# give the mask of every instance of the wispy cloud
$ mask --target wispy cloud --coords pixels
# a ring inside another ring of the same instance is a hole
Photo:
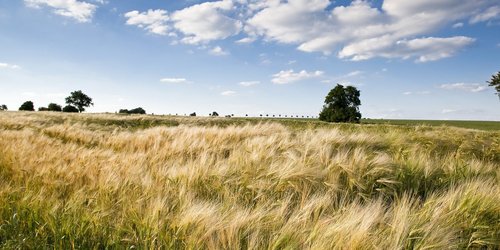
[[[6,63],[0,63],[0,70],[1,68],[12,69],[20,69],[21,67],[19,65]]]
[[[188,80],[184,78],[164,78],[160,79],[160,82],[164,83],[181,84],[188,83]]]
[[[432,92],[428,91],[418,91],[414,92],[408,91],[407,92],[403,92],[403,95],[428,95]]]
[[[217,46],[215,47],[209,51],[209,54],[217,56],[222,56],[229,55],[229,52],[224,50],[219,46]]]
[[[245,87],[255,86],[254,85],[260,84],[260,81],[243,81],[238,84]]]
[[[307,72],[306,70],[303,70],[299,72],[294,72],[294,70],[288,70],[286,71],[281,71],[278,73],[273,75],[273,77],[271,81],[276,84],[286,84],[290,83],[318,77],[322,76],[325,73],[322,71]]]
[[[488,89],[488,87],[486,84],[472,83],[453,83],[449,84],[444,84],[440,85],[440,88],[448,90],[458,90],[472,92],[480,92]]]
[[[229,90],[228,91],[224,91],[220,93],[222,96],[233,96],[237,94],[237,92]]]

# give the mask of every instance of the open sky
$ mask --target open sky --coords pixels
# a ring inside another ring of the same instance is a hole
[[[172,0],[0,0],[0,104],[6,104],[10,110],[17,110],[24,101],[32,100],[37,108],[52,102],[64,104],[64,97],[74,90],[81,90],[93,98],[95,104],[88,112],[114,112],[122,108],[143,107],[149,113],[161,114],[197,112],[200,116],[216,110],[220,114],[253,115],[264,114],[317,115],[321,109],[325,96],[337,83],[353,85],[361,90],[361,114],[368,118],[500,120],[500,99],[486,82],[500,69],[500,2],[496,0],[377,0],[373,1],[319,0],[225,0],[216,1]]]

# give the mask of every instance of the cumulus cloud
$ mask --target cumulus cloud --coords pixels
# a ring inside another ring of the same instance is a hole
[[[19,65],[6,63],[0,63],[0,69],[4,68],[5,69],[20,69],[21,67]]]
[[[273,75],[273,77],[271,81],[276,84],[286,84],[294,82],[319,77],[321,76],[325,73],[321,71],[308,72],[305,70],[303,70],[299,72],[294,72],[294,70],[288,70],[286,71],[281,71],[278,73]]]
[[[246,44],[261,39],[267,42],[273,41],[278,43],[296,45],[298,50],[305,52],[319,52],[326,55],[333,54],[342,59],[356,61],[380,58],[413,59],[417,62],[428,62],[450,57],[475,42],[475,38],[457,35],[450,37],[429,37],[442,28],[450,27],[461,28],[467,20],[471,23],[485,22],[500,17],[500,5],[497,0],[484,0],[464,1],[459,4],[454,0],[421,0],[417,1],[383,0],[381,6],[375,6],[374,1],[354,0],[344,5],[332,6],[333,0],[219,0],[195,4],[172,13],[169,21],[167,15],[160,15],[158,22],[150,21],[127,21],[144,28],[153,33],[167,34],[168,26],[179,36],[178,42],[199,45],[236,36],[243,32],[244,36],[234,42],[241,44]],[[148,19],[149,14],[136,11],[128,15],[143,19]],[[24,0],[28,1],[64,1],[62,0]]]
[[[188,83],[188,80],[184,78],[164,78],[160,79],[160,82],[164,83],[181,84]]]
[[[36,8],[40,8],[46,6],[54,9],[52,13],[63,16],[72,18],[79,22],[89,22],[91,21],[97,6],[93,4],[87,2],[75,0],[24,0],[25,4],[29,7]]]
[[[228,91],[224,91],[220,93],[221,95],[226,96],[233,96],[237,94],[237,92],[229,90]]]
[[[137,26],[146,30],[151,33],[161,35],[167,35],[169,28],[167,22],[169,18],[167,14],[167,11],[159,9],[155,10],[150,10],[143,12],[136,11],[136,10],[128,12],[123,15],[127,18],[126,25],[132,25]]]
[[[215,47],[210,50],[209,49],[209,54],[217,56],[222,56],[229,55],[229,52],[224,50],[219,46],[217,46]]]
[[[261,10],[249,19],[245,28],[246,32],[252,35],[257,35],[280,43],[297,44],[299,50],[307,52],[321,52],[328,55],[339,49],[338,57],[357,61],[370,59],[375,57],[398,58],[408,58],[415,57],[420,62],[432,61],[451,56],[464,47],[472,43],[474,39],[460,36],[456,37],[444,38],[425,37],[425,35],[456,21],[475,15],[496,2],[492,0],[469,1],[459,4],[454,0],[431,1],[433,0],[411,1],[385,0],[380,8],[372,7],[369,1],[356,0],[345,6],[339,6],[329,9],[330,0],[291,0],[276,3]],[[438,42],[441,46],[435,46],[432,42]]]
[[[440,88],[448,90],[459,90],[471,92],[479,92],[484,91],[488,89],[488,87],[486,84],[472,83],[452,83],[450,84],[444,84],[440,85]]]
[[[255,86],[254,85],[260,84],[260,81],[243,81],[238,84],[245,87]]]
[[[220,39],[224,39],[228,37],[239,33],[243,26],[242,22],[233,18],[232,18],[225,14],[233,9],[234,5],[231,0],[221,0],[223,1],[207,2],[194,5],[178,11],[174,12],[171,17],[174,23],[174,27],[185,35],[185,37],[181,41],[188,44],[198,44]]]
[[[394,43],[390,37],[384,37],[366,40],[356,43],[351,44],[343,48],[339,53],[339,58],[346,58],[355,61],[367,60],[375,57],[394,58],[401,58],[406,59],[416,57],[416,62],[424,62],[433,61],[452,56],[458,51],[464,47],[473,43],[476,39],[462,36],[455,36],[457,37],[443,38],[430,37],[408,40],[400,40],[395,42]]]

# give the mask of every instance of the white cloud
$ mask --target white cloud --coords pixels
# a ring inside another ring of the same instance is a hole
[[[416,62],[424,62],[433,61],[449,57],[453,55],[463,48],[473,43],[476,39],[462,36],[455,36],[457,37],[443,38],[430,37],[408,40],[400,40],[393,43],[392,39],[388,37],[376,38],[362,41],[358,43],[354,43],[343,48],[339,53],[339,58],[344,58],[355,61],[367,60],[376,57],[410,59],[408,58],[417,57]]]
[[[43,6],[47,6],[53,8],[53,13],[63,16],[72,18],[82,23],[86,22],[90,22],[97,7],[96,5],[87,2],[75,0],[24,0],[25,4],[29,7],[36,8],[40,8]]]
[[[470,23],[473,24],[486,21],[500,18],[500,6],[492,6],[485,11],[477,14],[470,19]]]
[[[18,65],[6,63],[0,63],[0,69],[4,68],[9,69],[20,69],[22,68]]]
[[[403,95],[428,95],[432,92],[428,91],[421,91],[413,92],[407,91],[409,92],[403,92]]]
[[[457,112],[457,110],[451,109],[443,109],[441,113],[445,114],[449,113],[453,113]]]
[[[461,22],[457,22],[459,23],[456,23],[451,27],[456,28],[460,28],[464,26],[465,25]]]
[[[188,44],[196,44],[208,42],[214,40],[224,39],[230,36],[238,34],[241,30],[243,26],[242,22],[225,15],[225,12],[231,11],[234,6],[232,0],[221,0],[223,1],[207,2],[194,5],[178,11],[174,12],[171,17],[174,22],[174,27],[184,34],[185,36],[181,41]]]
[[[444,84],[440,85],[440,88],[448,90],[459,90],[471,92],[479,92],[484,91],[488,89],[488,87],[486,84],[472,83],[453,83],[451,84]]]
[[[308,72],[304,70],[303,70],[299,72],[294,72],[294,70],[289,70],[285,71],[281,71],[278,73],[273,75],[273,77],[271,81],[276,84],[286,84],[294,82],[322,76],[325,73],[321,71]]]
[[[237,94],[235,91],[227,90],[229,91],[224,91],[220,93],[221,95],[226,96],[233,96]]]
[[[188,83],[187,79],[183,78],[162,78],[164,79],[160,79],[160,82],[164,83],[181,84]]]
[[[239,40],[236,41],[236,43],[242,44],[246,44],[254,42],[257,39],[254,37],[247,37],[243,38]]]
[[[209,51],[209,54],[217,56],[222,56],[229,55],[229,52],[228,52],[224,50],[219,46],[217,46],[215,47]]]
[[[146,30],[151,33],[161,35],[167,35],[169,28],[167,22],[169,18],[167,14],[167,11],[159,9],[155,10],[150,9],[146,12],[140,12],[135,10],[128,12],[123,15],[128,19],[126,22],[127,25],[132,25],[137,26]]]
[[[238,84],[245,87],[255,86],[254,85],[260,84],[260,81],[243,81]]]
[[[365,72],[357,70],[355,71],[350,72],[343,77],[352,77],[360,75],[364,73]]]
[[[338,57],[356,61],[378,57],[393,58],[416,58],[418,62],[432,61],[452,56],[458,51],[474,42],[473,38],[459,36],[447,38],[429,37],[424,37],[447,25],[470,17],[494,4],[495,0],[486,0],[468,1],[457,5],[456,0],[443,0],[439,1],[429,0],[414,1],[384,0],[381,9],[371,6],[370,1],[354,0],[347,6],[338,6],[328,10],[331,2],[327,0],[292,0],[288,1],[277,1],[264,7],[248,20],[245,30],[250,36],[260,36],[267,40],[272,40],[280,43],[297,44],[299,50],[307,52],[321,52],[325,54],[330,54],[339,49]]]

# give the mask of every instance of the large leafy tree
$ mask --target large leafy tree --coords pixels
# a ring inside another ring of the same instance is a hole
[[[85,110],[85,108],[94,105],[91,98],[85,94],[80,90],[76,91],[70,93],[72,94],[65,99],[67,104],[75,106],[78,110],[80,112],[86,111]]]
[[[0,105],[0,111],[4,111],[8,110],[8,108],[5,104],[1,104],[3,105]]]
[[[319,116],[319,120],[330,122],[348,122],[359,123],[361,118],[361,114],[359,111],[359,106],[361,105],[360,96],[360,91],[355,88],[356,87],[350,86],[344,87],[343,85],[337,84],[337,86],[331,90],[326,97],[323,108]]]
[[[35,109],[34,110],[34,105],[32,101],[28,101],[24,102],[20,107],[19,110],[22,111],[34,111]]]
[[[487,81],[488,84],[489,82],[489,86],[491,86],[495,88],[500,99],[500,71],[495,75],[493,75],[490,81]]]

